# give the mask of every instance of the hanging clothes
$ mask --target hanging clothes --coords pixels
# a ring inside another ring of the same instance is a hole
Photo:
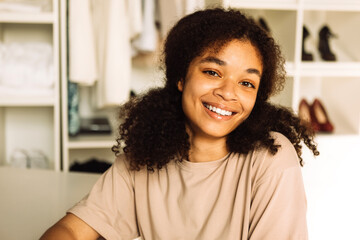
[[[142,28],[141,7],[139,0],[78,0],[74,1],[69,1],[69,48],[70,46],[69,60],[70,64],[69,69],[70,81],[78,83],[82,85],[95,85],[94,89],[95,93],[92,100],[98,108],[117,106],[125,101],[129,99],[131,72],[131,38],[139,34]]]
[[[125,0],[110,0],[106,1],[98,0],[94,0],[94,19],[98,58],[99,80],[96,84],[96,105],[100,108],[119,105],[129,98],[131,71],[131,56],[130,35],[130,31],[127,7],[127,4]]]
[[[166,37],[167,34],[170,29],[180,18],[184,16],[183,4],[183,0],[159,0],[159,6],[161,29],[161,33],[162,37]]]
[[[168,32],[171,28],[180,18],[197,10],[200,10],[205,8],[205,0],[159,0],[160,21],[161,23],[161,33],[162,37],[166,37],[166,36]]]
[[[89,0],[68,0],[69,14],[69,24],[68,28],[69,34],[69,78],[72,82],[87,86],[93,85],[98,78],[96,55],[92,17],[92,8]]]
[[[133,39],[137,37],[143,30],[143,14],[142,10],[143,6],[142,0],[131,0],[129,1],[128,2],[128,8],[130,23],[130,35],[131,39]]]
[[[184,13],[185,15],[190,14],[198,10],[204,9],[205,7],[205,0],[187,0],[183,3],[185,3],[184,9]]]
[[[157,50],[158,42],[158,33],[156,28],[155,19],[155,0],[147,0],[143,1],[143,19],[142,17],[143,25],[143,30],[138,38],[135,39],[133,43],[134,49],[135,47],[134,51],[145,52],[154,52]]]

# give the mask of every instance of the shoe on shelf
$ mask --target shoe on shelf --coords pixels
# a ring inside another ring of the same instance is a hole
[[[266,32],[270,33],[270,28],[269,28],[267,23],[266,22],[264,18],[260,17],[258,20],[259,26],[265,30]]]
[[[310,34],[308,30],[304,25],[303,27],[302,44],[302,61],[313,61],[313,55],[305,50],[305,41],[307,37],[309,37]]]
[[[333,132],[334,128],[333,124],[330,121],[323,104],[321,103],[319,99],[315,99],[311,107],[312,109],[313,115],[315,120],[319,126],[321,132],[329,133]]]
[[[30,168],[31,164],[31,160],[27,153],[27,151],[23,149],[15,149],[12,153],[10,159],[10,164],[12,167],[23,168]]]
[[[331,51],[329,43],[329,39],[333,37],[336,37],[336,35],[331,32],[328,26],[327,27],[326,25],[322,27],[319,32],[319,36],[318,49],[320,53],[322,59],[326,61],[336,61],[336,57],[334,53]]]
[[[312,105],[311,105],[304,99],[302,99],[299,105],[299,118],[301,119],[302,123],[311,127],[314,132],[319,132],[320,130],[320,126],[317,121],[315,121],[314,113],[313,113],[312,109]]]

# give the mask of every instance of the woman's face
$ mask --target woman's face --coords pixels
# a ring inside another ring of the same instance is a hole
[[[248,41],[232,40],[216,52],[209,50],[202,55],[193,59],[189,66],[185,81],[179,81],[178,88],[182,93],[182,105],[187,121],[186,126],[191,137],[224,138],[242,123],[250,114],[254,106],[260,83],[263,68],[261,59],[256,48]]]

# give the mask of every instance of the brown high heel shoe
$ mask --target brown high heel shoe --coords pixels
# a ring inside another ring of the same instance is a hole
[[[314,121],[316,121],[319,127],[319,131],[329,133],[333,132],[334,128],[333,124],[331,123],[323,105],[320,101],[319,99],[315,99],[311,107],[312,115],[313,117],[314,115]]]
[[[314,114],[312,110],[312,106],[310,106],[308,102],[304,99],[302,99],[299,105],[299,116],[303,124],[307,125],[315,132],[321,131],[320,130],[320,125],[315,121]]]

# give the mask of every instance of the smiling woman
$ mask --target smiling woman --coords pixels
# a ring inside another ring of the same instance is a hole
[[[317,155],[312,133],[290,110],[268,103],[269,97],[281,89],[285,79],[284,62],[278,46],[267,33],[239,11],[219,9],[210,9],[196,12],[181,19],[170,31],[165,42],[164,57],[166,76],[165,87],[152,90],[142,96],[133,99],[122,106],[120,117],[125,120],[119,127],[119,138],[113,149],[117,157],[112,167],[104,174],[85,198],[68,211],[67,215],[44,234],[43,239],[54,239],[62,233],[76,236],[82,239],[89,239],[101,236],[107,239],[192,239],[260,239],[264,240],[307,239],[306,212],[306,200],[301,173],[301,140]]]

